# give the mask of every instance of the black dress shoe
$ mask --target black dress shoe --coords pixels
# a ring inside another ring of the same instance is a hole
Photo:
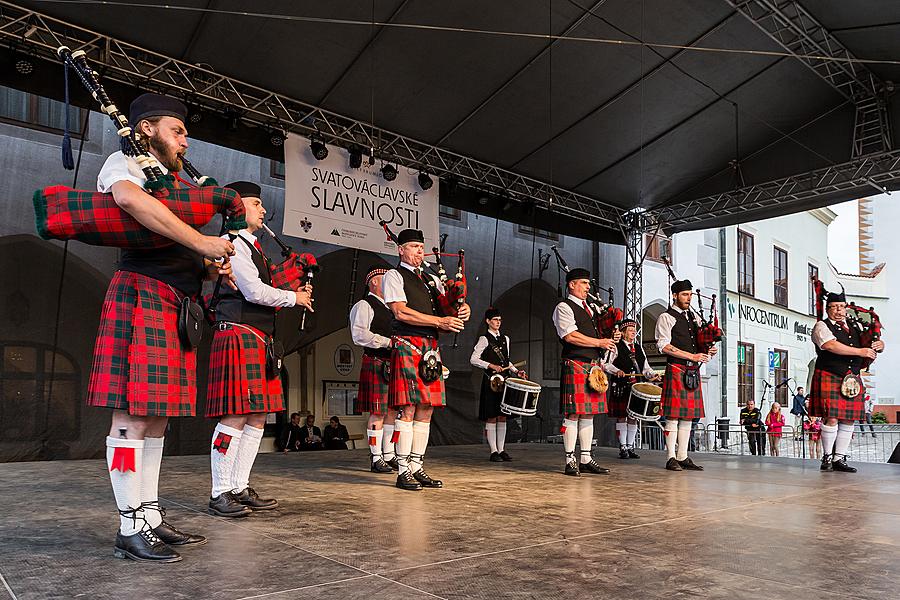
[[[620,446],[619,454],[619,458],[622,459],[629,459],[628,452],[625,446]]]
[[[279,504],[277,500],[273,498],[261,498],[253,488],[249,486],[237,494],[231,492],[235,500],[243,505],[248,507],[252,510],[269,510],[277,508]]]
[[[833,458],[831,454],[829,454],[822,457],[822,461],[820,467],[820,471],[832,471]]]
[[[577,464],[574,460],[566,462],[564,474],[570,476],[580,477],[580,472]]]
[[[415,480],[421,484],[423,488],[442,488],[443,484],[441,480],[433,479],[422,468],[412,474]]]
[[[396,487],[404,490],[415,491],[421,491],[423,488],[421,484],[413,476],[411,472],[407,471],[399,474],[396,483]]]
[[[669,458],[665,466],[666,469],[672,471],[682,471],[683,469],[680,463],[673,457]]]
[[[857,472],[857,469],[847,464],[847,456],[841,456],[840,458],[832,461],[832,470],[836,472],[840,472],[853,473]]]
[[[601,466],[592,459],[588,462],[579,464],[579,469],[583,472],[585,471],[590,473],[599,474],[608,474],[610,470]]]
[[[393,471],[399,471],[399,464],[396,458],[396,457],[384,462],[388,465],[389,465]]]
[[[214,498],[210,498],[208,506],[208,512],[214,515],[233,518],[248,516],[252,511],[250,507],[244,505],[237,501],[231,492],[225,492]]]
[[[513,460],[511,456],[505,451],[501,451],[499,454],[500,458],[505,462],[508,462]]]
[[[630,459],[640,459],[640,455],[637,454],[632,448],[628,448],[627,451],[629,460]]]
[[[376,473],[392,473],[393,471],[390,465],[382,459],[372,462],[370,466],[370,471]]]
[[[118,531],[115,544],[113,555],[118,558],[149,562],[168,563],[181,561],[182,557],[159,538],[147,524],[140,532],[127,536]]]
[[[491,462],[503,462],[503,460],[500,455],[500,454],[496,452],[492,452],[490,455],[489,460]]]
[[[689,456],[683,460],[677,462],[682,468],[684,470],[690,470],[701,471],[705,469],[702,466],[695,464]]]
[[[207,543],[208,539],[203,536],[185,533],[179,530],[164,520],[161,524],[152,530],[164,543],[170,546],[202,545]]]

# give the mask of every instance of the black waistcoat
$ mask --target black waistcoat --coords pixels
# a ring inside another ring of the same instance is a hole
[[[437,316],[433,292],[429,287],[417,274],[399,264],[396,269],[401,275],[404,285],[404,292],[407,298],[406,306],[410,308],[424,314]],[[434,338],[438,338],[438,329],[434,327],[411,325],[395,319],[392,327],[394,334],[402,336],[414,336]]]
[[[216,312],[216,320],[240,323],[251,326],[271,336],[274,332],[276,308],[252,303],[247,300],[240,291],[231,289],[230,286],[222,285],[220,291],[220,300]],[[257,269],[260,280],[267,285],[271,285],[271,278],[267,260],[262,253],[257,250],[251,242],[241,236],[237,237],[250,248],[252,260]]]
[[[684,314],[670,307],[666,312],[675,318],[675,324],[672,329],[671,334],[671,344],[676,348],[685,352],[692,353],[698,353],[697,336],[698,327],[692,313],[688,312],[690,319],[686,319]],[[684,359],[679,359],[669,356],[668,362],[684,363]]]
[[[821,349],[816,347],[817,356],[815,368],[824,370],[835,375],[843,377],[849,371],[858,374],[861,368],[862,357],[840,355]],[[851,326],[849,333],[845,332],[841,326],[826,319],[825,324],[834,335],[838,342],[848,346],[860,347],[859,331]]]
[[[203,257],[178,243],[164,248],[148,250],[142,249],[123,249],[119,263],[119,270],[137,273],[156,279],[172,286],[183,294],[194,296],[200,293],[203,281],[206,275]]]
[[[637,343],[634,344],[635,351],[634,362],[625,340],[620,340],[617,344],[617,355],[612,364],[625,373],[642,372],[642,367],[645,363],[645,356],[641,346]]]
[[[601,337],[598,331],[594,320],[582,306],[566,298],[563,302],[571,308],[575,318],[575,322],[578,332],[589,337],[597,338]],[[600,352],[599,348],[594,348],[578,346],[567,342],[563,339],[561,339],[563,347],[561,355],[563,359],[572,359],[585,362],[589,362],[599,358]]]
[[[509,348],[506,342],[506,337],[501,331],[497,339],[489,332],[484,335],[487,340],[488,344],[482,352],[480,359],[489,363],[498,365],[505,368],[509,363]],[[485,369],[485,373],[489,376],[494,372],[489,369]]]
[[[393,314],[389,308],[380,300],[372,294],[367,294],[363,300],[370,305],[373,311],[373,318],[369,328],[374,333],[386,337],[391,337],[392,331]],[[389,359],[391,355],[391,348],[374,348],[364,347],[364,354],[384,359]]]

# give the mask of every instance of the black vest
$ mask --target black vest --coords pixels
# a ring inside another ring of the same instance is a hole
[[[634,361],[637,363],[633,365],[632,356],[625,341],[621,339],[617,344],[617,355],[612,364],[617,368],[625,373],[641,372],[645,363],[645,355],[640,345],[636,340],[634,345],[635,351]]]
[[[367,294],[363,301],[370,305],[374,313],[372,321],[369,328],[371,332],[384,337],[391,337],[393,317],[391,310],[381,301],[375,296],[371,294]],[[391,348],[374,348],[364,347],[364,354],[384,359],[390,359],[391,353]]]
[[[398,265],[396,269],[402,277],[404,285],[404,292],[407,298],[406,306],[423,314],[438,316],[432,291],[426,283],[414,272],[402,266]],[[405,336],[413,336],[433,338],[438,338],[438,329],[434,327],[411,325],[395,319],[392,327],[394,335]]]
[[[684,314],[671,307],[665,312],[674,317],[675,323],[671,332],[671,344],[676,348],[682,351],[690,353],[698,353],[697,336],[698,327],[692,313],[688,310],[689,320],[685,318]],[[669,356],[667,361],[671,363],[683,364],[687,361]]]
[[[264,306],[247,301],[240,291],[231,289],[230,286],[222,285],[220,292],[220,300],[216,312],[216,320],[243,324],[251,326],[271,336],[274,332],[276,308]],[[238,236],[238,238],[250,248],[252,260],[258,271],[260,280],[267,285],[271,285],[271,279],[267,259],[245,238]]]
[[[175,244],[164,248],[148,250],[140,249],[123,249],[119,263],[119,269],[144,275],[171,285],[183,294],[194,296],[199,294],[206,275],[203,257],[195,252],[179,244]]]
[[[862,358],[854,356],[845,356],[833,353],[816,347],[817,356],[815,367],[833,374],[842,377],[849,371],[858,374],[861,369]],[[826,319],[825,324],[834,335],[838,342],[848,346],[860,347],[859,331],[851,326],[849,333],[845,332],[841,326]]]
[[[600,334],[597,329],[595,321],[582,306],[566,298],[562,301],[571,308],[574,314],[577,331],[584,335],[595,338],[601,338]],[[572,359],[585,362],[589,362],[600,357],[600,349],[587,347],[578,346],[567,342],[563,339],[561,340],[563,347],[561,355],[563,359]]]
[[[509,363],[509,348],[506,342],[506,337],[501,331],[497,339],[489,332],[484,335],[487,340],[488,344],[481,354],[480,359],[489,363],[498,365],[505,368]],[[485,374],[489,376],[494,373],[489,369],[485,369]]]

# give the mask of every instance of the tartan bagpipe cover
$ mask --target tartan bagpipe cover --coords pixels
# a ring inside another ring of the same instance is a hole
[[[305,253],[299,254],[291,252],[289,256],[282,262],[278,264],[270,264],[271,287],[287,290],[296,291],[301,287],[301,281],[311,268],[315,269],[318,266],[315,257],[309,253]]]
[[[37,233],[43,239],[76,240],[90,245],[137,249],[149,249],[166,247],[176,242],[146,228],[117,204],[110,193],[72,189],[66,186],[54,185],[35,191],[33,201]],[[245,213],[241,197],[234,190],[213,186],[175,188],[175,177],[166,175],[163,184],[148,192],[167,207],[180,219],[194,228],[204,227],[217,213],[226,216],[225,228],[229,230],[246,229]]]

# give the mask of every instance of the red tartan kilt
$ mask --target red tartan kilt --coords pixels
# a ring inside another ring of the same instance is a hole
[[[701,418],[705,417],[702,393],[702,381],[696,390],[687,390],[684,386],[682,379],[682,373],[687,367],[681,365],[668,363],[666,369],[662,385],[661,409],[660,414],[668,419],[690,419]]]
[[[214,332],[209,365],[205,416],[210,417],[220,417],[226,415],[239,415],[276,412],[284,410],[283,392],[280,377],[267,378],[265,367],[265,344],[254,333],[264,337],[257,329],[234,326],[227,330]]]
[[[431,349],[438,350],[438,339],[414,336],[393,338],[393,346],[391,358],[391,381],[389,387],[389,403],[391,407],[398,407],[421,404],[439,407],[445,405],[444,382],[441,377],[429,384],[424,383],[419,376],[418,367],[424,353]],[[409,344],[418,348],[421,354],[410,348]]]
[[[569,414],[588,415],[602,414],[607,412],[606,400],[607,394],[594,391],[588,384],[588,374],[592,364],[571,360],[563,360],[561,367],[560,410],[563,415]]]
[[[607,392],[607,413],[610,418],[627,418],[627,406],[630,398],[631,386],[631,381],[626,379],[623,383],[617,383],[614,385],[615,378],[610,377],[610,386]]]
[[[865,413],[865,386],[861,387],[860,394],[852,399],[845,398],[840,392],[843,377],[816,368],[813,376],[810,394],[810,413],[812,417],[833,418],[852,421],[863,420]]]
[[[360,372],[359,388],[355,408],[358,413],[369,413],[375,415],[386,415],[389,410],[389,386],[382,376],[382,366],[386,361],[366,355],[363,356]]]
[[[103,304],[100,325],[96,339],[88,388],[87,405],[124,410],[135,416],[193,416],[195,412],[196,392],[196,352],[183,349],[177,334],[178,298],[170,286],[153,278],[126,271],[117,271],[111,281]]]

